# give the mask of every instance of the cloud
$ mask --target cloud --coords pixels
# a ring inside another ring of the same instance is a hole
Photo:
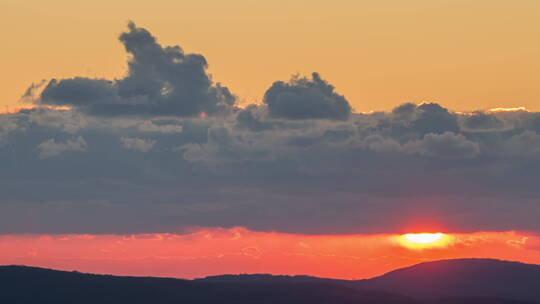
[[[148,152],[153,149],[153,148],[157,141],[155,140],[138,138],[122,137],[121,136],[120,140],[123,146],[128,149],[136,150],[142,152]]]
[[[132,24],[120,38],[131,57],[128,74],[120,80],[76,78],[50,81],[39,94],[36,87],[30,95],[38,93],[37,108],[0,115],[0,233],[131,233],[176,232],[195,226],[229,227],[242,226],[257,230],[303,233],[359,233],[394,232],[412,228],[457,231],[520,230],[540,231],[537,216],[540,212],[538,180],[540,176],[540,113],[520,111],[459,113],[435,103],[403,104],[388,112],[354,113],[345,98],[316,73],[309,78],[295,76],[288,82],[277,82],[266,92],[264,103],[237,108],[225,89],[212,82],[206,71],[206,63],[202,55],[186,54],[178,47],[162,47],[149,32]]]
[[[502,150],[508,155],[516,155],[523,156],[540,157],[540,135],[533,131],[527,130],[520,134],[515,135],[509,138],[505,143],[505,145]]]
[[[364,140],[364,142],[365,146],[374,151],[379,152],[396,152],[400,150],[401,149],[401,145],[399,143],[392,139],[384,138],[382,136],[378,135],[368,135]]]
[[[44,159],[53,157],[58,156],[64,152],[73,151],[79,151],[81,152],[86,150],[86,143],[84,139],[80,136],[74,139],[70,139],[65,142],[58,142],[52,138],[47,140],[43,142],[38,145],[38,149],[40,150],[39,154],[39,158]]]
[[[417,154],[430,157],[451,158],[472,158],[477,156],[481,153],[479,144],[468,140],[461,134],[456,135],[455,133],[450,132],[446,132],[442,134],[437,134],[431,133],[426,135],[420,140],[408,141],[403,148],[406,153]]]
[[[456,114],[451,113],[445,108],[435,103],[425,103],[418,106],[417,110],[419,113],[417,118],[413,122],[413,129],[421,134],[426,134],[430,133],[441,134],[447,132],[458,132],[459,128]]]
[[[295,76],[288,82],[279,81],[275,82],[266,92],[264,96],[264,103],[267,104],[271,116],[278,118],[297,119],[331,119],[344,120],[348,118],[351,112],[351,107],[345,97],[336,93],[334,87],[320,77],[318,73],[313,73],[311,79],[303,77]]]
[[[274,123],[268,122],[263,121],[264,117],[267,116],[267,109],[263,107],[253,105],[249,105],[248,107],[239,111],[236,117],[238,127],[243,129],[247,129],[251,131],[257,132],[267,130],[274,128]]]
[[[75,134],[80,130],[88,125],[89,118],[82,114],[74,111],[56,110],[49,109],[45,108],[36,108],[31,110],[27,110],[27,113],[29,113],[29,122],[34,123],[42,127],[57,128],[71,134]]]
[[[230,110],[235,102],[235,97],[227,88],[218,83],[213,83],[210,77],[206,72],[207,62],[203,56],[198,54],[187,54],[178,46],[171,46],[163,47],[157,41],[146,29],[138,27],[133,23],[129,23],[128,31],[120,34],[120,40],[131,57],[128,63],[128,72],[124,78],[117,80],[95,79],[78,77],[58,80],[54,79],[49,81],[35,102],[40,105],[67,106],[73,107],[91,115],[102,116],[125,116],[129,115],[148,116],[164,115],[183,116],[196,116],[202,113],[209,115],[218,114]],[[35,91],[36,85],[33,84],[25,94],[27,97]]]
[[[388,126],[392,135],[393,136],[402,140],[416,139],[424,136],[430,133],[439,134],[447,132],[459,132],[460,128],[458,122],[457,115],[448,111],[447,109],[435,103],[425,103],[418,105],[410,103],[406,103],[397,107],[392,111],[392,115],[387,121]]]
[[[3,144],[5,144],[6,137],[12,132],[16,130],[17,130],[18,126],[12,117],[5,115],[1,115],[0,113],[0,146],[1,148]]]
[[[534,181],[540,178],[540,164],[535,156],[539,140],[535,129],[536,113],[503,113],[498,116],[508,127],[472,133],[453,123],[465,120],[468,114],[457,114],[434,104],[427,108],[421,105],[407,104],[390,111],[367,114],[351,113],[347,120],[325,119],[289,119],[272,117],[265,105],[252,105],[236,112],[214,117],[95,117],[76,110],[35,109],[0,115],[3,144],[0,148],[0,181],[4,188],[0,193],[0,233],[134,233],[179,231],[192,226],[244,226],[254,230],[311,233],[392,232],[401,231],[412,222],[434,222],[452,231],[499,230],[515,229],[540,230],[535,216],[540,210],[536,202],[539,192]],[[41,215],[36,221],[26,207]],[[431,116],[445,118],[442,123]],[[130,154],[126,149],[142,152]]]
[[[476,112],[471,115],[464,117],[463,122],[463,129],[470,131],[477,131],[477,132],[501,129],[504,127],[504,122],[495,115],[481,112]]]
[[[149,132],[166,133],[170,134],[177,133],[181,133],[183,129],[184,128],[180,125],[176,124],[154,124],[154,122],[150,121],[144,121],[143,123],[138,126],[139,131],[144,132]]]

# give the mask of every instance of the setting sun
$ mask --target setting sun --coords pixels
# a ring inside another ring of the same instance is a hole
[[[409,234],[405,234],[404,237],[408,240],[414,243],[422,244],[426,244],[435,242],[439,240],[443,237],[443,233],[421,233],[415,234],[411,233]]]
[[[437,232],[439,233],[410,233],[399,236],[399,243],[404,246],[410,248],[414,249],[418,249],[434,247],[444,247],[448,245],[452,239],[449,235],[443,233]]]

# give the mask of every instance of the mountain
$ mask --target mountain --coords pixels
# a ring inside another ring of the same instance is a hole
[[[539,300],[540,266],[492,260],[469,259],[467,260],[452,260],[424,263],[390,272],[382,276],[367,280],[352,281],[327,279],[303,276],[243,275],[223,275],[194,280],[186,280],[167,278],[135,277],[127,277],[87,274],[21,266],[0,266],[0,303],[20,304],[33,303],[74,303],[83,304],[160,303],[205,304],[209,303],[232,304],[305,304],[329,303],[334,304],[482,304],[510,304],[533,303]]]
[[[159,304],[163,303],[200,304],[241,304],[245,303],[264,304],[308,304],[325,303],[348,304],[371,303],[406,304],[419,304],[414,300],[403,296],[382,292],[357,290],[336,283],[280,281],[238,282],[233,280],[229,282],[213,282],[201,280],[194,281],[175,279],[136,277],[123,277],[103,275],[84,274],[76,272],[68,272],[21,266],[0,266],[0,303],[18,304],[35,303],[45,304],[52,303],[103,304],[144,303]]]
[[[238,275],[229,275],[209,277],[202,280],[217,282],[268,282],[272,281],[291,282],[320,282],[333,283],[361,290],[375,290],[404,295],[413,298],[432,301],[439,298],[438,303],[478,303],[497,303],[495,299],[508,299],[540,303],[540,265],[536,265],[490,259],[453,259],[427,262],[392,271],[381,276],[370,279],[354,281],[335,280],[305,276]]]
[[[458,296],[463,297],[483,297],[502,298],[533,301],[540,301],[540,265],[534,265],[489,259],[456,259],[422,263],[393,271],[378,277],[356,282],[360,288],[395,292],[417,298],[445,298]]]
[[[239,274],[237,275],[227,274],[225,275],[210,276],[203,278],[199,279],[195,279],[195,281],[213,282],[248,282],[252,283],[257,282],[281,282],[285,283],[289,282],[302,283],[327,283],[340,284],[346,285],[352,281],[345,280],[322,278],[304,275],[296,275],[292,276],[286,275],[257,274]]]

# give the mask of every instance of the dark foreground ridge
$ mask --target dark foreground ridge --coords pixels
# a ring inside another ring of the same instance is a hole
[[[205,304],[209,303],[304,304],[330,303],[335,304],[353,304],[370,303],[393,304],[499,304],[540,303],[540,266],[512,262],[484,259],[458,259],[424,263],[390,272],[382,276],[366,280],[353,281],[328,279],[305,276],[241,275],[223,275],[194,280],[144,277],[127,277],[87,274],[21,266],[0,266],[0,303],[116,303],[190,303]]]

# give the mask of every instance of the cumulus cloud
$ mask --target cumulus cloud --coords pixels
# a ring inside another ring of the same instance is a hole
[[[42,91],[35,85],[28,94],[37,96],[37,108],[0,115],[0,233],[130,233],[175,232],[194,226],[245,226],[254,230],[311,233],[360,233],[401,231],[413,221],[437,223],[451,231],[500,230],[540,230],[537,216],[540,212],[538,180],[540,176],[540,113],[523,111],[457,113],[433,103],[399,105],[390,112],[353,113],[347,100],[317,74],[309,78],[296,76],[287,82],[275,82],[266,93],[263,104],[234,108],[234,97],[223,87],[212,82],[206,71],[206,63],[202,55],[186,54],[178,47],[162,47],[148,31],[132,24],[120,38],[131,57],[128,74],[120,80],[77,78],[49,81]]]
[[[49,109],[45,108],[34,108],[36,109],[26,110],[29,115],[29,122],[34,123],[40,126],[44,127],[48,127],[61,129],[66,132],[73,134],[78,132],[82,128],[86,127],[88,124],[89,118],[82,114],[74,111],[56,110]]]
[[[533,131],[527,130],[522,133],[515,135],[511,137],[506,141],[502,151],[504,154],[524,156],[540,157],[540,135]]]
[[[464,120],[468,114],[456,114],[435,104],[428,107],[407,103],[391,111],[368,114],[351,114],[346,120],[328,119],[289,119],[272,117],[265,105],[253,105],[225,116],[189,118],[155,118],[96,117],[83,114],[76,110],[35,109],[0,115],[0,128],[4,144],[0,146],[0,181],[2,185],[0,211],[1,233],[39,232],[62,233],[124,233],[177,231],[190,226],[245,226],[251,229],[311,233],[392,232],[418,217],[438,222],[453,230],[540,229],[533,214],[540,212],[537,197],[540,193],[533,181],[540,177],[537,153],[539,142],[534,113],[524,113],[511,117],[495,115],[511,128],[469,132],[454,124]],[[38,222],[22,209],[23,205],[38,209],[41,216]],[[520,205],[514,205],[516,191],[520,193]],[[504,210],[511,207],[514,211],[510,217]],[[127,153],[127,149],[145,153]],[[445,118],[442,123],[433,117]]]
[[[136,150],[142,152],[147,152],[153,149],[153,148],[157,141],[155,140],[139,138],[123,137],[121,137],[120,140],[123,146],[128,149]]]
[[[196,116],[202,113],[209,115],[217,114],[231,109],[235,102],[235,97],[227,88],[218,83],[213,83],[211,77],[206,73],[207,61],[202,55],[185,53],[180,46],[161,46],[150,32],[143,28],[138,27],[133,23],[129,23],[128,31],[121,34],[120,40],[131,57],[128,63],[128,74],[123,78],[118,80],[96,79],[77,77],[69,79],[53,79],[49,81],[35,102],[39,104],[58,106],[68,106],[76,108],[93,115],[102,116],[119,116],[132,115],[149,116],[164,115],[187,116]],[[33,84],[27,92],[33,92],[37,86]]]
[[[263,107],[259,107],[254,105],[250,105],[247,107],[239,111],[236,117],[238,127],[241,128],[256,132],[267,130],[274,128],[274,123],[263,120],[266,115],[267,109]]]
[[[369,135],[364,139],[364,143],[367,148],[377,152],[396,152],[401,150],[401,146],[399,143],[392,139],[388,138],[383,138],[382,136],[378,135]]]
[[[175,133],[181,133],[183,129],[182,125],[174,124],[155,124],[154,122],[150,121],[144,121],[143,123],[138,126],[139,131],[144,132],[149,132],[166,133],[170,134]]]
[[[87,145],[84,139],[80,136],[73,139],[69,139],[64,142],[58,142],[53,138],[47,140],[43,142],[38,145],[38,149],[40,150],[39,154],[39,158],[44,159],[53,157],[58,156],[64,152],[73,151],[85,151]]]
[[[413,122],[413,129],[421,134],[426,134],[430,133],[441,134],[447,132],[458,132],[459,128],[456,115],[452,114],[445,108],[435,103],[425,103],[417,107],[418,117]]]
[[[418,138],[430,133],[439,134],[446,132],[458,132],[460,129],[458,123],[457,115],[451,113],[445,108],[435,103],[425,103],[418,105],[410,103],[406,103],[395,108],[392,112],[392,114],[386,121],[387,126],[392,136],[398,138],[403,141]]]
[[[17,130],[18,126],[13,118],[9,116],[5,115],[0,115],[0,148],[5,142],[5,140],[9,134],[13,131]]]
[[[311,79],[303,77],[295,76],[288,82],[279,81],[275,82],[266,92],[264,96],[264,103],[267,104],[271,116],[279,118],[296,119],[333,119],[344,120],[348,118],[351,112],[351,107],[345,97],[335,92],[334,87],[320,77],[319,73],[313,73]]]
[[[469,116],[465,116],[463,120],[463,129],[470,131],[475,131],[479,132],[486,131],[501,129],[504,127],[504,122],[499,118],[495,115],[478,111]]]
[[[417,154],[430,157],[453,158],[472,158],[478,156],[480,153],[480,144],[467,140],[463,135],[450,132],[446,132],[442,134],[437,134],[431,133],[426,135],[420,140],[409,141],[404,145],[403,150],[407,153]]]

